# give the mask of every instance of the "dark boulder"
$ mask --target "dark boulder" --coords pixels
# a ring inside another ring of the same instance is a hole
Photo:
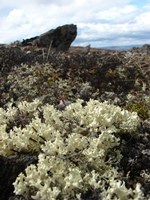
[[[11,196],[15,195],[13,193],[14,190],[13,183],[16,179],[19,174],[24,171],[27,166],[31,164],[36,164],[38,160],[37,155],[23,154],[19,154],[21,155],[17,155],[9,157],[0,156],[0,199],[3,200],[8,200],[10,196]]]
[[[24,39],[21,44],[23,46],[28,46],[26,45],[32,46],[33,41],[34,41],[40,37],[38,36],[36,36],[28,39]]]
[[[68,25],[66,25],[60,26],[55,29],[49,30],[49,31],[44,33],[39,36],[34,37],[29,39],[23,40],[22,44],[23,46],[30,45],[41,47],[50,47],[55,50],[60,51],[67,51],[69,48],[72,42],[73,42],[77,35],[77,26],[72,24]]]

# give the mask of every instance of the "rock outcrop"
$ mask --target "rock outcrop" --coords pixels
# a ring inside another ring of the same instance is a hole
[[[31,45],[39,47],[50,47],[58,51],[67,51],[69,48],[72,42],[73,42],[77,35],[77,26],[72,24],[68,25],[66,25],[60,26],[55,29],[49,30],[49,31],[44,33],[39,36],[34,37],[29,39],[23,40],[22,45],[24,46]]]

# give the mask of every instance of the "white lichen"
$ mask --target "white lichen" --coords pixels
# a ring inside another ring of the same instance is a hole
[[[33,113],[30,123],[25,125],[24,127],[18,127],[14,126],[8,133],[6,130],[6,124],[11,120],[12,122],[15,111],[13,107],[9,107],[8,111],[1,109],[0,112],[1,121],[0,126],[0,154],[3,155],[8,156],[15,153],[24,151],[29,152],[35,152],[39,154],[37,165],[31,165],[26,168],[25,173],[21,173],[17,178],[14,184],[16,194],[25,196],[27,199],[29,195],[34,199],[49,200],[56,199],[59,197],[65,199],[80,199],[83,193],[91,189],[98,189],[101,191],[100,195],[102,199],[110,199],[114,194],[116,199],[125,200],[129,197],[132,199],[140,200],[142,193],[138,184],[135,190],[130,189],[128,190],[120,180],[121,174],[117,170],[117,165],[121,158],[121,153],[115,149],[119,144],[119,133],[130,134],[134,133],[140,122],[138,115],[124,110],[117,106],[111,105],[107,102],[101,103],[96,100],[91,100],[84,106],[82,106],[82,99],[76,102],[68,105],[64,111],[60,111],[54,108],[54,106],[50,105],[39,106],[41,101],[36,101],[29,103],[25,102],[19,103],[18,107],[22,112]],[[109,155],[110,151],[117,156],[111,157]],[[39,113],[43,112],[41,120]],[[13,113],[9,117],[7,112]]]

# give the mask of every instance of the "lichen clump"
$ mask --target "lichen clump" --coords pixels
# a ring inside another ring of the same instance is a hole
[[[31,103],[23,102],[16,107],[9,106],[7,110],[0,109],[0,155],[8,156],[18,152],[34,152],[38,153],[38,161],[37,165],[31,165],[26,168],[25,172],[20,174],[14,183],[15,190],[13,191],[18,195],[22,195],[27,198],[46,200],[65,199],[83,199],[83,195],[87,192],[93,190],[98,190],[98,199],[118,199],[123,200],[130,199],[139,200],[143,195],[139,184],[137,184],[134,189],[126,188],[125,184],[122,180],[122,173],[118,171],[118,164],[122,156],[118,147],[120,144],[120,134],[136,134],[136,130],[140,123],[137,113],[124,110],[117,106],[111,105],[107,102],[102,103],[97,100],[91,100],[86,103],[79,99],[74,103],[68,105],[64,111],[57,110],[54,106],[48,104],[43,106],[38,99]],[[23,127],[12,126],[11,130],[7,129],[7,124],[14,120],[18,109],[22,112],[32,113],[30,121]]]

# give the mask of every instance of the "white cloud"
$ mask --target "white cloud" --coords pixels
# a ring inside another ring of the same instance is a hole
[[[150,24],[149,20],[150,16],[150,2],[148,3],[149,0],[146,0],[147,4],[143,4],[141,8],[140,5],[135,3],[140,1],[136,0],[108,0],[110,1],[102,0],[55,0],[28,0],[24,1],[16,0],[0,0],[0,43],[4,43],[11,42],[15,40],[20,40],[38,35],[46,31],[61,25],[73,23],[77,25],[78,29],[78,35],[74,43],[76,45],[85,45],[89,43],[93,46],[97,46],[98,47],[103,46],[120,45],[142,43],[150,43],[150,40],[148,36],[150,32]]]

